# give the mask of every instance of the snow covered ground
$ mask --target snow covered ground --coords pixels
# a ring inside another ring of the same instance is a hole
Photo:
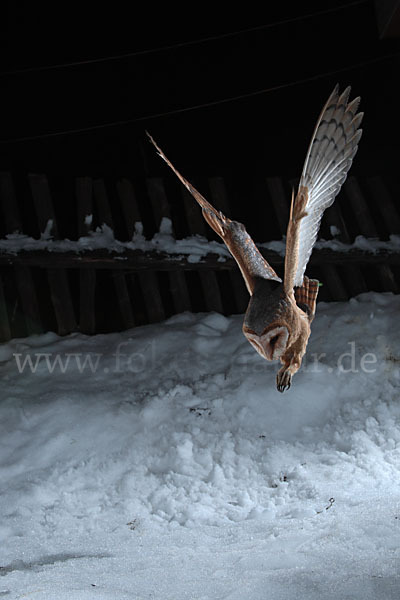
[[[0,598],[52,600],[203,599],[256,600],[398,599],[400,595],[400,382],[399,295],[368,293],[346,303],[319,304],[305,364],[288,392],[281,394],[275,390],[276,363],[265,363],[241,335],[241,317],[226,318],[217,314],[181,314],[161,324],[142,327],[127,332],[89,337],[77,333],[61,339],[53,333],[13,341],[0,347],[2,394],[0,405]]]

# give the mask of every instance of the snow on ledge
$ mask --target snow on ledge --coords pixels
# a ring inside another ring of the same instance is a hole
[[[51,233],[53,224],[50,219],[39,240],[17,232],[7,235],[5,239],[0,240],[0,252],[14,254],[24,251],[46,250],[50,252],[80,252],[105,249],[111,252],[122,253],[126,250],[158,251],[176,255],[187,255],[189,262],[194,263],[198,262],[209,253],[217,254],[220,261],[224,261],[231,256],[225,245],[214,241],[208,241],[204,236],[196,235],[178,240],[173,237],[172,223],[169,218],[164,217],[161,222],[159,231],[150,241],[144,238],[142,222],[135,223],[135,232],[131,241],[123,242],[115,239],[113,230],[105,224],[75,241],[67,240],[52,240]],[[398,251],[400,247],[400,235],[393,234],[388,241],[382,241],[376,238],[367,238],[359,235],[352,244],[346,244],[336,240],[321,240],[316,243],[315,248],[344,252],[356,249],[366,251],[374,254],[382,250],[391,251]],[[276,252],[283,257],[285,253],[285,239],[257,244],[261,247]],[[86,225],[91,225],[89,219]]]

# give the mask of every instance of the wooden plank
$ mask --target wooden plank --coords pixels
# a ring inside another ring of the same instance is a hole
[[[96,275],[96,269],[80,269],[79,276],[80,281],[79,290],[79,300],[80,304],[79,319],[79,329],[80,331],[89,335],[95,333],[96,322],[95,303]]]
[[[268,177],[266,180],[268,190],[271,198],[275,213],[279,226],[280,232],[282,235],[286,235],[287,228],[289,217],[289,211],[290,207],[289,200],[285,192],[282,181],[279,177]]]
[[[50,287],[52,303],[53,305],[57,322],[59,335],[64,335],[77,330],[77,325],[67,275],[64,269],[48,269],[47,275]]]
[[[197,202],[185,187],[181,186],[181,191],[182,195],[185,214],[188,227],[189,234],[198,234],[207,237],[207,227],[203,217],[201,209]]]
[[[400,217],[398,212],[386,186],[380,176],[368,178],[369,188],[381,214],[385,224],[388,234],[400,234]]]
[[[163,217],[167,217],[172,220],[171,212],[162,178],[147,178],[147,189],[157,230],[159,230],[161,222]],[[182,272],[177,271],[169,273],[169,284],[174,306],[174,310],[178,313],[191,310],[192,309],[186,280]],[[148,308],[150,312],[154,309],[154,314],[151,315],[151,322],[157,322],[158,318],[165,311],[163,310],[161,314],[158,298],[160,296],[158,290],[158,284],[156,278],[149,276],[144,284],[152,298],[158,299],[149,303]],[[175,229],[172,223],[172,231],[175,235]],[[153,286],[152,290],[149,289]]]
[[[31,269],[27,266],[20,264],[15,266],[15,275],[17,287],[21,305],[25,320],[26,325],[27,335],[36,334],[40,333],[44,331],[40,314],[38,301],[36,291],[33,280]]]
[[[215,207],[223,212],[228,218],[232,218],[230,204],[227,193],[225,183],[222,177],[212,177],[208,179],[211,195],[211,200]],[[232,286],[236,308],[236,312],[241,313],[245,311],[248,305],[249,299],[249,295],[242,276],[239,269],[231,271],[229,276]]]
[[[79,330],[89,335],[95,333],[96,316],[95,311],[95,303],[96,273],[95,269],[81,269],[79,275]],[[92,223],[86,222],[87,217],[91,216],[93,220],[93,183],[91,177],[78,177],[75,184],[77,203],[78,233],[79,237],[87,235],[92,229]]]
[[[377,231],[371,214],[360,187],[355,177],[348,177],[344,185],[345,191],[362,234],[367,237],[378,237]]]
[[[175,270],[169,273],[169,280],[170,290],[173,300],[175,312],[179,313],[192,310],[188,288],[187,283],[185,277],[184,271]]]
[[[362,234],[367,237],[379,237],[371,214],[360,187],[355,177],[349,177],[345,184],[345,188]],[[389,291],[396,292],[398,289],[394,275],[390,266],[383,264],[378,266],[378,272],[383,287],[385,291]]]
[[[124,328],[128,329],[134,326],[134,319],[131,300],[125,276],[126,274],[116,271],[113,277],[117,299],[122,321]],[[106,224],[113,230],[113,220],[109,201],[105,184],[103,179],[98,179],[93,182],[94,199],[95,198],[99,221],[102,225]]]
[[[113,276],[117,297],[119,307],[123,325],[125,329],[130,329],[135,325],[130,296],[129,294],[124,272],[115,272]]]
[[[334,238],[344,243],[350,243],[351,241],[348,231],[339,206],[336,201],[332,206],[327,209],[324,215],[324,219],[327,225],[336,227],[339,232]],[[360,268],[356,265],[348,265],[343,267],[343,270],[347,287],[351,296],[355,296],[368,290],[367,284]],[[333,281],[330,285],[334,285]]]
[[[92,215],[93,219],[93,183],[91,177],[77,177],[75,185],[77,204],[78,232],[79,236],[85,236],[92,228],[91,224],[85,224],[86,217]]]
[[[157,322],[165,319],[165,313],[157,279],[155,271],[146,271],[141,274],[140,282],[143,294],[145,300],[147,316],[150,323]]]
[[[11,173],[7,172],[0,172],[0,193],[5,224],[6,233],[13,233],[16,231],[21,231],[21,222],[18,205]]]
[[[203,292],[207,308],[210,311],[215,311],[220,313],[224,313],[223,305],[218,282],[217,277],[215,272],[200,271],[199,274],[202,285]]]
[[[336,200],[333,205],[327,209],[325,213],[323,218],[329,226],[329,227],[333,226],[337,229],[338,233],[334,237],[338,240],[345,243],[351,243],[351,239],[342,213],[339,204]]]
[[[122,211],[128,233],[129,239],[132,239],[135,229],[135,223],[142,221],[138,205],[132,182],[125,178],[124,178],[117,182],[117,191],[121,204]]]
[[[0,341],[3,342],[7,341],[11,339],[11,330],[9,320],[7,307],[2,278],[0,275]]]
[[[41,333],[43,328],[36,291],[30,267],[22,264],[15,265],[14,274],[26,327],[27,335]],[[17,230],[22,232],[22,228],[15,190],[11,175],[8,173],[2,173],[0,178],[3,209],[7,232],[11,233]],[[0,317],[4,320],[3,329],[3,335],[6,336],[10,327],[5,313]],[[7,309],[3,308],[3,312]]]
[[[321,266],[321,269],[323,273],[324,281],[327,285],[330,293],[333,300],[338,301],[344,301],[348,300],[349,296],[343,284],[341,279],[335,266],[331,264],[326,264]]]
[[[50,267],[47,274],[51,292],[51,297],[54,309],[58,327],[58,334],[63,335],[76,330],[77,326],[73,305],[72,297],[67,274],[65,270]],[[29,177],[30,184],[39,227],[41,231],[45,230],[49,219],[53,220],[52,234],[58,238],[58,230],[56,218],[47,177],[43,175],[30,174]]]
[[[210,271],[211,272],[200,273],[200,277],[204,299],[205,299],[206,309],[209,311],[223,312],[223,305],[218,283],[216,272]],[[182,187],[182,193],[184,200],[184,205],[186,217],[190,234],[198,234],[205,235],[206,231],[204,219],[200,208],[196,201],[186,189]]]
[[[22,251],[17,254],[0,253],[0,265],[22,265],[35,267],[64,269],[69,268],[88,268],[120,270],[130,270],[139,273],[144,270],[169,271],[179,270],[186,271],[215,271],[236,269],[237,265],[233,258],[227,257],[224,261],[220,261],[217,254],[209,254],[201,258],[195,263],[188,261],[188,257],[183,255],[172,255],[158,251],[146,251],[125,249],[124,254],[102,250],[86,250],[79,253],[74,252],[50,253],[46,250],[28,251]],[[343,265],[366,265],[374,266],[386,264],[391,265],[400,265],[400,252],[396,250],[380,250],[373,253],[355,248],[345,252],[328,249],[314,249],[309,264],[313,266],[320,266],[324,264]],[[260,247],[260,252],[274,268],[282,269],[284,258],[275,251]]]
[[[162,178],[146,178],[147,189],[154,218],[157,232],[159,230],[162,218],[166,217],[172,220],[169,202],[168,202]]]
[[[39,230],[42,234],[46,229],[50,219],[52,222],[51,235],[58,240],[58,230],[55,213],[48,182],[46,175],[42,174],[29,174],[28,176],[38,222]]]
[[[97,179],[93,181],[93,192],[96,205],[99,223],[101,225],[106,224],[112,229],[114,229],[112,214],[109,202],[104,180],[102,179]]]

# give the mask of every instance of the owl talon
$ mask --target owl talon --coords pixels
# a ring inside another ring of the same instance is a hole
[[[291,387],[291,373],[287,370],[282,370],[284,371],[279,371],[277,375],[277,390],[282,393]]]

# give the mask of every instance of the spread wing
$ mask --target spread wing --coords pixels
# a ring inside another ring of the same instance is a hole
[[[147,133],[150,140],[157,150],[159,154],[189,191],[201,207],[204,218],[215,232],[222,238],[239,267],[246,284],[248,290],[251,296],[254,289],[256,279],[260,278],[278,281],[282,281],[261,254],[243,225],[226,217],[222,212],[216,210],[175,168],[159,147],[151,136]]]
[[[292,200],[291,210],[287,234],[284,285],[287,291],[303,284],[304,273],[317,237],[323,213],[333,202],[346,178],[357,150],[362,131],[359,127],[364,113],[357,113],[360,97],[356,98],[349,103],[350,86],[340,96],[337,84],[324,107],[317,122],[304,165],[296,198]]]

